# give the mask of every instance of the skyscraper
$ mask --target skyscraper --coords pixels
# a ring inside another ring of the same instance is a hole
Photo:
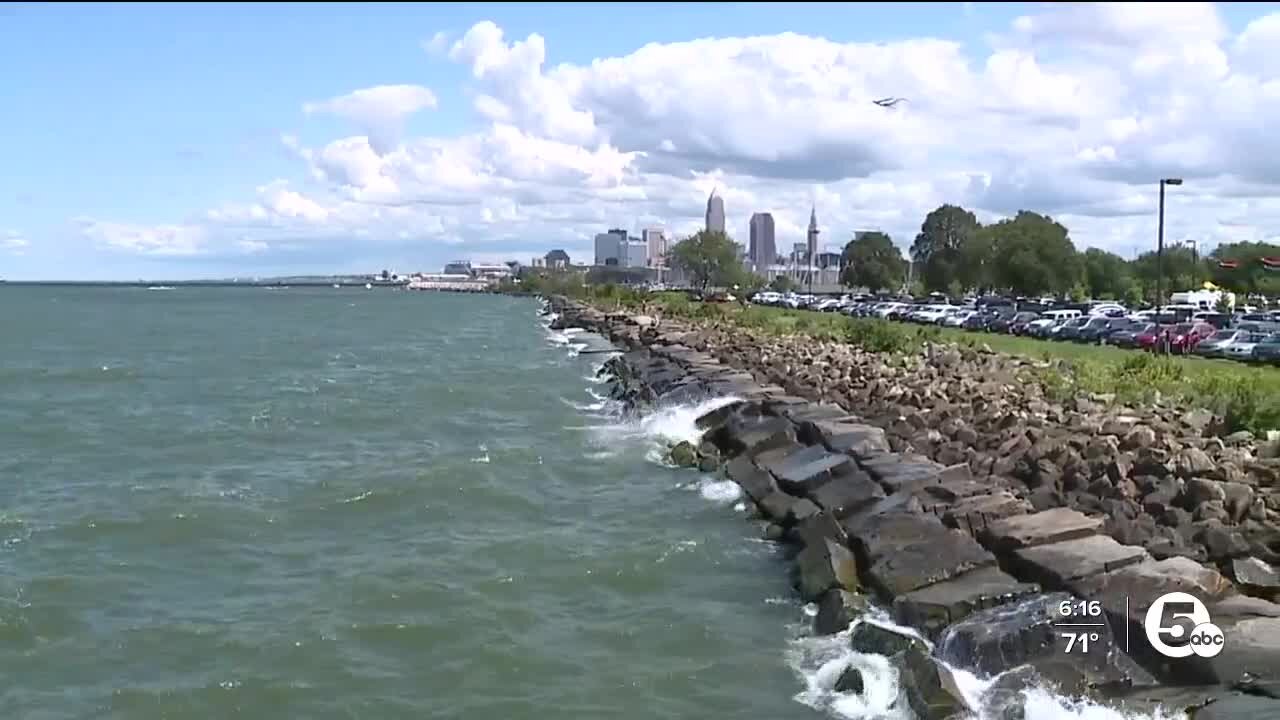
[[[816,262],[819,232],[816,219],[816,204],[812,209],[807,234],[807,251],[810,264]]]
[[[647,228],[642,231],[642,238],[647,246],[648,263],[650,267],[662,267],[666,265],[665,260],[668,248],[664,230],[660,228]]]
[[[753,213],[749,225],[749,235],[748,258],[757,272],[761,272],[776,261],[775,226],[773,215],[766,213]]]
[[[714,188],[708,199],[705,220],[705,230],[723,233],[725,232],[725,210],[723,200],[716,193]]]

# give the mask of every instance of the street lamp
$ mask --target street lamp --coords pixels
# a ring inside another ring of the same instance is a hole
[[[1165,185],[1180,186],[1184,181],[1180,178],[1164,178],[1159,181],[1159,205],[1158,228],[1156,304],[1156,321],[1159,322],[1160,313],[1163,305],[1163,269],[1164,223]]]

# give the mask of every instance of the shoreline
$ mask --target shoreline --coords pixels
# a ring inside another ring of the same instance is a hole
[[[847,410],[858,405],[844,392],[837,403],[815,390],[810,371],[790,368],[774,382],[723,356],[734,348],[709,346],[706,334],[649,317],[605,312],[555,296],[547,304],[559,316],[552,328],[579,327],[601,334],[624,350],[604,365],[616,397],[631,411],[710,397],[740,397],[700,418],[702,445],[675,449],[678,464],[718,473],[736,482],[766,524],[765,535],[795,549],[795,584],[803,601],[816,603],[815,635],[843,632],[873,602],[941,648],[932,653],[908,636],[861,623],[850,638],[855,650],[888,656],[904,677],[904,698],[923,720],[969,710],[950,676],[952,667],[986,675],[1027,663],[1035,672],[1004,673],[988,698],[1009,696],[1043,683],[1062,691],[1149,712],[1160,700],[1182,709],[1213,703],[1216,714],[1233,706],[1275,702],[1262,711],[1280,715],[1280,702],[1230,689],[1257,690],[1257,680],[1280,681],[1280,609],[1183,551],[1161,555],[1140,544],[1120,542],[1099,509],[1069,507],[1078,496],[1041,509],[1026,490],[1000,476],[975,470],[973,456],[945,464],[920,453],[904,436],[939,431],[918,420],[887,429]],[[1176,590],[1190,592],[1205,602],[1214,621],[1223,628],[1227,650],[1212,659],[1166,660],[1145,641],[1143,614],[1157,596]],[[1095,643],[1067,654],[1053,634],[1064,602],[1073,609],[1080,600],[1097,600]],[[1193,684],[1214,686],[1188,695],[1175,687]],[[842,677],[836,687],[855,688],[862,680]]]

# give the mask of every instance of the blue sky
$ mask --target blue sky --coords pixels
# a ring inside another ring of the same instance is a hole
[[[0,246],[0,277],[192,277],[233,274],[433,268],[450,257],[470,255],[472,248],[524,259],[539,246],[586,244],[590,228],[561,233],[546,220],[527,220],[525,208],[485,207],[486,232],[444,208],[405,222],[442,223],[440,235],[393,242],[341,238],[358,220],[322,227],[263,234],[268,251],[239,255],[214,249],[226,228],[206,228],[209,209],[256,202],[261,187],[277,181],[329,208],[350,200],[352,188],[336,182],[281,141],[285,135],[318,152],[332,142],[363,134],[345,118],[303,111],[303,105],[378,86],[409,85],[430,89],[438,107],[407,116],[401,138],[448,139],[484,132],[496,120],[477,111],[475,95],[488,93],[513,107],[520,88],[487,86],[467,60],[423,48],[439,32],[453,42],[482,20],[496,24],[509,44],[538,33],[545,40],[544,76],[559,63],[587,69],[598,58],[626,58],[646,44],[793,33],[843,44],[901,44],[932,36],[960,43],[965,57],[979,70],[991,54],[990,34],[1006,32],[1017,18],[1044,12],[1038,4],[669,4],[261,4],[233,5],[84,4],[6,5],[0,11],[0,90],[8,111],[0,115],[0,147],[6,170],[0,177],[0,241],[9,238],[9,254]],[[653,205],[662,191],[681,197],[662,207],[686,207],[707,181],[689,173],[632,171],[617,185],[638,187],[648,205],[601,205],[608,225],[660,214]],[[201,245],[186,252],[142,252],[101,241],[111,233],[84,230],[92,222],[135,228],[197,227]],[[625,153],[654,150],[621,140],[623,128],[602,129],[590,142],[512,122],[529,140],[544,137],[566,154],[571,146],[594,152],[601,141]],[[778,189],[820,198],[827,192],[853,197],[861,191],[838,182],[876,182],[875,172],[859,178],[798,178],[794,188]],[[704,171],[747,197],[764,192],[768,172],[717,171],[714,161]],[[1231,36],[1276,8],[1260,4],[1216,9]],[[1065,48],[1044,46],[1038,57],[1076,67],[1071,38]],[[675,228],[697,220],[689,214],[662,218]],[[255,231],[237,228],[236,237],[259,248]],[[585,108],[599,97],[573,97],[574,107]],[[488,177],[503,174],[492,159],[484,167]],[[298,237],[324,237],[313,248]],[[503,246],[491,237],[519,238]],[[970,172],[987,171],[967,160]]]

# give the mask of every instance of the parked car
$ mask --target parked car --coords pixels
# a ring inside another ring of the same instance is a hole
[[[1195,354],[1204,357],[1223,357],[1225,348],[1233,342],[1251,335],[1249,331],[1237,329],[1220,329],[1201,341],[1195,348]]]
[[[1019,312],[1009,321],[1008,330],[1011,334],[1018,335],[1026,335],[1028,325],[1039,318],[1038,313],[1032,312]]]
[[[1238,338],[1223,348],[1223,353],[1225,358],[1240,361],[1247,361],[1252,359],[1253,352],[1257,345],[1268,338],[1264,333],[1250,332],[1242,337]]]
[[[1137,320],[1131,322],[1127,327],[1111,333],[1107,338],[1107,344],[1125,348],[1138,348],[1138,336],[1143,333],[1154,332],[1157,326],[1153,323]]]
[[[1251,361],[1272,364],[1280,364],[1280,332],[1266,336],[1254,345],[1250,358]]]
[[[1217,331],[1213,326],[1206,323],[1181,323],[1170,329],[1168,340],[1168,348],[1169,352],[1184,354],[1192,352],[1197,344]]]
[[[1152,323],[1144,330],[1135,337],[1135,343],[1138,348],[1146,350],[1154,350],[1161,344],[1161,340],[1169,333],[1174,325],[1161,325]]]
[[[1087,316],[1080,316],[1070,319],[1055,328],[1051,335],[1051,339],[1067,341],[1075,339],[1080,329],[1086,325],[1091,319]]]
[[[1097,343],[1110,328],[1113,322],[1120,319],[1103,316],[1092,316],[1084,325],[1079,327],[1072,339],[1078,342],[1089,343]]]

